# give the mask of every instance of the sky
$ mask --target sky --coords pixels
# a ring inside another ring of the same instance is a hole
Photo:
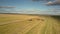
[[[56,9],[57,10],[57,9],[60,9],[59,5],[55,5],[53,4],[55,6],[47,6],[47,5],[45,5],[45,3],[49,4],[49,5],[52,5],[48,3],[52,3],[52,2],[44,2],[44,1],[32,1],[32,0],[0,0],[0,14],[1,12],[23,12],[23,11],[27,11],[28,12],[28,11],[36,11],[37,12],[37,11],[51,11],[51,10]],[[53,0],[50,0],[53,1]],[[56,9],[56,8],[58,8]]]

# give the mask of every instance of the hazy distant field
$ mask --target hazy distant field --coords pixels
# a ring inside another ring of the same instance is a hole
[[[48,16],[37,16],[33,15],[35,16],[31,15],[25,15],[11,14],[0,14],[0,34],[60,34],[60,20],[58,21],[59,20],[52,17]]]

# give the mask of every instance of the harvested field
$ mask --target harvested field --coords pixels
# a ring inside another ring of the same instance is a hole
[[[60,19],[59,21],[56,19],[50,16],[37,16],[33,15],[35,16],[31,15],[24,15],[20,14],[22,15],[14,14],[0,14],[0,34],[60,34]]]

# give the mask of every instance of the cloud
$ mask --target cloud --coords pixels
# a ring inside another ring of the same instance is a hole
[[[60,0],[54,0],[56,1],[51,2],[53,1],[49,1],[48,3],[45,4],[50,5],[60,5]]]
[[[47,1],[46,5],[60,5],[60,0],[31,0],[34,1],[45,1],[46,2]]]
[[[50,0],[31,0],[34,1],[52,1]]]
[[[15,8],[15,6],[0,6],[0,8]]]
[[[31,0],[34,1],[38,1],[36,2],[41,1],[48,2],[49,1],[53,1],[51,0]]]

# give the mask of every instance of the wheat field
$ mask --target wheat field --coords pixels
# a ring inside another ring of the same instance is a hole
[[[31,15],[24,15],[10,14],[0,14],[0,34],[60,34],[60,20],[54,18],[50,16],[37,16],[33,15],[35,16]]]

